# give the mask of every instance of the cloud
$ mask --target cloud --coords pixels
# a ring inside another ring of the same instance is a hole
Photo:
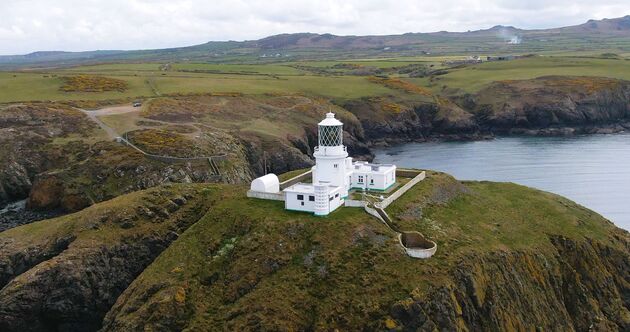
[[[490,27],[498,24],[529,28],[555,27],[582,23],[591,18],[597,19],[622,16],[630,13],[630,2],[623,0],[594,1],[590,0],[533,0],[529,1],[515,0],[379,0],[312,1],[288,0],[215,0],[211,1],[191,0],[110,0],[106,1],[88,0],[13,0],[0,3],[0,54],[18,54],[41,50],[60,50],[75,51],[101,49],[140,49],[174,47],[203,43],[210,40],[252,40],[279,33],[308,32],[363,35],[368,34],[396,34],[408,32],[463,31]]]

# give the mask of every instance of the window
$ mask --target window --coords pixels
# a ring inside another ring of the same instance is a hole
[[[315,201],[315,197],[313,196],[309,196],[309,201],[314,202]]]
[[[301,202],[301,206],[304,206],[304,202]]]
[[[370,184],[373,185],[374,184],[374,180],[372,179],[370,179]]]
[[[339,193],[338,192],[335,196],[335,198],[338,198],[339,197]]]
[[[319,131],[318,135],[319,141],[319,146],[339,146],[343,144],[342,142],[343,132],[342,126],[319,126]]]
[[[338,164],[334,164],[334,168],[337,169],[338,168]]]
[[[359,175],[358,178],[358,183],[363,183],[363,181],[364,177],[361,175]]]
[[[330,196],[329,199],[329,201],[332,201],[334,197],[332,196]]]
[[[301,194],[297,195],[297,199],[301,201],[305,200],[304,199],[304,195],[299,195]]]

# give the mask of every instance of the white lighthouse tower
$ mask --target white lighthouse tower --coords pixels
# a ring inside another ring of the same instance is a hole
[[[336,119],[334,113],[327,113],[325,119],[318,124],[318,145],[315,149],[314,154],[316,162],[312,169],[312,183],[295,183],[283,189],[279,195],[278,191],[281,186],[276,175],[270,174],[266,175],[253,181],[248,196],[266,199],[284,200],[286,210],[311,212],[318,216],[326,216],[344,204],[351,190],[372,191],[385,191],[395,184],[396,178],[396,165],[373,164],[363,161],[354,162],[348,155],[347,149],[343,144],[343,123]]]
[[[316,166],[313,167],[313,183],[326,183],[332,186],[341,187],[342,189],[341,193],[342,197],[348,196],[348,191],[351,179],[348,175],[347,168],[351,165],[352,161],[348,157],[346,146],[343,145],[343,123],[336,119],[334,113],[327,113],[326,118],[318,124],[318,145],[315,149],[314,156],[316,159]]]

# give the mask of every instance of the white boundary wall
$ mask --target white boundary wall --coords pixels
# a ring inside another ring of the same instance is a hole
[[[309,170],[292,178],[287,180],[280,183],[280,190],[283,190],[299,182],[303,182],[308,179],[312,178],[312,170]]]
[[[358,200],[355,200],[345,199],[345,201],[344,205],[347,207],[360,207],[362,208],[366,206],[366,202]]]
[[[284,192],[274,193],[268,193],[249,190],[247,192],[247,197],[252,198],[256,198],[269,200],[284,201],[284,199],[285,201]]]
[[[383,209],[387,208],[388,206],[415,185],[426,178],[426,171],[419,172],[420,173],[399,189],[382,201],[374,204]]]
[[[385,225],[389,227],[389,226],[386,222],[380,215],[376,210],[366,205],[365,207],[364,205],[364,210],[369,214],[373,216],[382,221]]]

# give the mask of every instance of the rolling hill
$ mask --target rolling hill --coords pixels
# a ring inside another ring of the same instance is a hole
[[[365,36],[340,36],[329,34],[301,33],[275,35],[258,40],[246,41],[209,42],[204,44],[186,47],[165,49],[124,51],[118,50],[106,50],[82,52],[37,52],[25,55],[0,56],[0,67],[11,68],[29,66],[59,66],[88,63],[123,61],[135,62],[140,61],[211,61],[216,62],[257,60],[265,62],[284,59],[343,58],[362,56],[405,56],[429,54],[465,54],[488,53],[498,54],[517,53],[562,52],[606,50],[626,52],[630,51],[630,15],[618,18],[598,20],[591,20],[581,25],[548,29],[526,30],[508,26],[498,26],[477,31],[457,32],[408,33],[399,35]]]

